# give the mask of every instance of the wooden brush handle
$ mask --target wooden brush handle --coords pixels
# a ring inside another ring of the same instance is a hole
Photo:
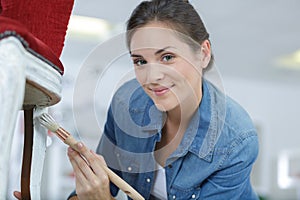
[[[113,183],[120,189],[130,197],[134,200],[144,200],[144,198],[133,188],[126,182],[116,174],[110,169],[106,166],[102,165],[104,166],[101,166],[103,169],[107,174],[111,182]],[[73,135],[69,135],[64,141],[64,142],[77,151],[80,152],[78,149],[76,144],[79,143],[71,136]]]
[[[78,152],[80,152],[80,150],[78,149],[76,144],[79,142],[76,140],[75,139],[72,135],[69,135],[63,142],[68,145],[72,148]]]
[[[126,182],[122,179],[110,169],[106,166],[102,166],[104,170],[107,174],[111,182],[112,182],[120,189],[130,197],[135,200],[144,200],[144,198],[133,188]]]

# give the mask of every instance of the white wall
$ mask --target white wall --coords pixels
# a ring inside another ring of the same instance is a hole
[[[300,142],[300,131],[299,127],[300,121],[300,85],[295,85],[275,82],[266,82],[240,79],[229,77],[224,77],[224,85],[226,93],[236,100],[247,110],[254,121],[259,127],[261,136],[260,147],[260,169],[261,183],[258,191],[266,192],[271,199],[297,199],[296,194],[296,189],[279,189],[277,182],[277,161],[279,153],[284,150],[295,149],[300,149],[299,140]]]

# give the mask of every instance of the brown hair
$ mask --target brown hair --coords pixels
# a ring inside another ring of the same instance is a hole
[[[165,23],[173,29],[180,33],[181,33],[189,37],[184,37],[184,39],[193,49],[198,49],[204,40],[209,40],[209,35],[203,22],[201,18],[197,12],[191,4],[186,0],[153,0],[149,1],[143,1],[135,8],[127,22],[127,45],[129,49],[132,36],[136,28],[139,28],[146,25],[151,22],[156,21]],[[206,70],[212,65],[213,61],[213,54],[211,59]],[[191,38],[188,41],[187,38]]]

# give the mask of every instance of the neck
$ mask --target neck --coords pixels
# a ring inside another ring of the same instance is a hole
[[[167,122],[174,125],[177,124],[179,124],[178,125],[182,123],[185,124],[189,123],[189,122],[191,118],[198,108],[201,100],[202,98],[202,96],[195,101],[196,100],[187,99],[178,106],[175,108],[167,112]]]
[[[163,166],[165,165],[165,162],[172,152],[174,152],[180,143],[191,119],[194,114],[197,110],[199,106],[200,102],[202,98],[202,91],[197,98],[197,100],[189,98],[183,101],[180,105],[175,108],[171,110],[167,111],[167,118],[162,131],[162,136],[161,141],[156,143],[155,152],[155,156],[157,161]]]

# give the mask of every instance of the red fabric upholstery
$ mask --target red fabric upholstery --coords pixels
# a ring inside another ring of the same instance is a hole
[[[56,56],[60,57],[64,43],[67,27],[73,6],[75,0],[47,0],[43,1],[39,0],[1,0],[1,5],[2,9],[1,16],[10,18],[20,22],[22,24],[36,37],[42,41],[51,48]]]
[[[48,61],[56,66],[53,67],[63,74],[64,69],[62,64],[59,59],[64,45],[65,38],[67,27],[73,6],[75,0],[48,0],[44,1],[38,0],[0,0],[0,36],[4,37],[8,35],[14,35],[25,40],[28,44],[28,50],[32,53],[44,60]]]
[[[23,43],[24,47],[27,48],[28,51],[41,59],[45,61],[62,74],[63,74],[64,69],[63,65],[59,59],[47,45],[37,38],[32,34],[21,24],[17,21],[4,17],[0,17],[0,39],[6,37],[11,36],[15,36],[20,39]]]

